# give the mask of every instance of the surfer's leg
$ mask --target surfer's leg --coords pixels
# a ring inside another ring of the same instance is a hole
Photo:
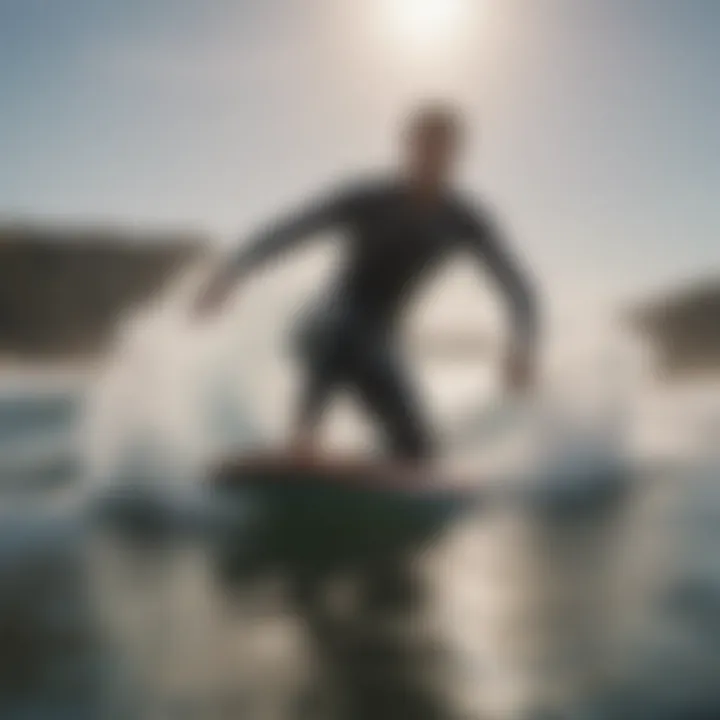
[[[293,437],[293,445],[300,447],[309,447],[314,446],[320,423],[326,409],[335,384],[332,377],[322,374],[315,368],[309,368],[301,392],[294,424]]]
[[[434,453],[434,440],[423,411],[419,396],[402,364],[389,346],[380,344],[356,355],[353,365],[353,384],[366,408],[377,418],[388,441],[392,455],[403,460],[420,461],[430,459]]]
[[[293,434],[293,444],[298,450],[312,452],[316,444],[319,426],[330,400],[343,376],[345,364],[344,359],[346,354],[340,338],[335,332],[307,332],[301,337],[300,360],[304,376],[296,411]]]

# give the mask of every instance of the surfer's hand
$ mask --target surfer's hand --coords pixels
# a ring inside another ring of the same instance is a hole
[[[506,359],[504,368],[505,384],[509,392],[516,393],[526,393],[531,391],[535,384],[535,364],[531,353],[525,351],[511,350]]]
[[[195,301],[193,310],[196,317],[205,317],[219,310],[227,298],[234,286],[234,281],[228,274],[220,273],[209,280],[202,288]]]

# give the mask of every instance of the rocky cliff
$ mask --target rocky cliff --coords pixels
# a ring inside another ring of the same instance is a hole
[[[650,340],[656,350],[659,368],[666,376],[681,376],[695,374],[720,374],[720,278],[699,283],[695,283],[650,302],[645,303],[631,310],[629,319],[632,326]]]
[[[201,255],[206,245],[202,238],[183,233],[144,234],[92,228],[72,229],[37,228],[20,225],[0,226],[0,357],[18,360],[69,360],[96,356],[105,350],[120,317],[162,290],[178,273]]]

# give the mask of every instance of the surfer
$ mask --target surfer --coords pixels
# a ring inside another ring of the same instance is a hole
[[[432,431],[396,351],[397,322],[413,290],[451,253],[464,250],[477,258],[491,272],[511,311],[513,333],[504,364],[504,378],[511,392],[530,390],[535,376],[537,328],[536,300],[529,279],[519,267],[489,213],[466,202],[451,186],[452,174],[462,141],[461,119],[453,109],[439,103],[416,110],[405,129],[403,168],[396,176],[356,182],[325,197],[263,230],[211,275],[196,301],[195,311],[201,317],[219,309],[236,286],[264,263],[326,230],[342,230],[349,246],[346,261],[325,307],[315,313],[300,327],[298,349],[306,375],[294,425],[293,449],[303,454],[314,454],[319,424],[328,401],[340,387],[351,390],[382,428],[392,456],[401,461],[420,461],[432,458],[436,450]]]

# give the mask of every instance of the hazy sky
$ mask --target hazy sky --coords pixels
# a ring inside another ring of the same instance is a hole
[[[121,220],[135,224],[194,225],[223,236],[249,229],[267,214],[326,186],[336,177],[392,161],[395,123],[413,98],[427,94],[458,99],[472,119],[475,136],[464,180],[498,205],[516,240],[548,289],[573,287],[611,295],[715,271],[720,265],[720,2],[713,0],[0,0],[0,214]]]

